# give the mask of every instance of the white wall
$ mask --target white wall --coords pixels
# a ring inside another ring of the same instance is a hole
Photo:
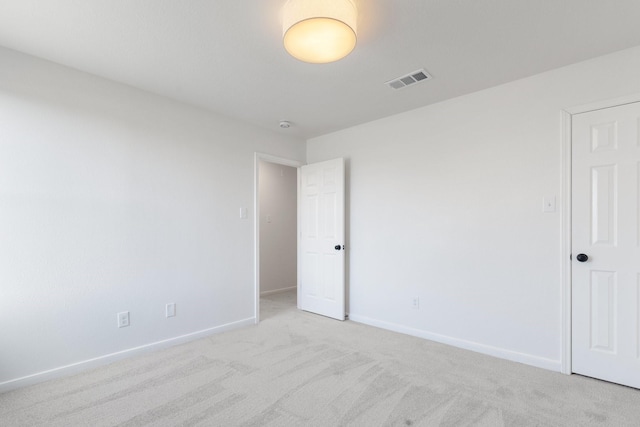
[[[640,93],[640,48],[635,48],[327,135],[307,141],[308,163],[339,157],[348,158],[349,172],[350,318],[559,371],[561,358],[562,172],[562,109],[595,101]],[[542,213],[542,197],[556,195],[559,209],[555,214]],[[411,309],[412,297],[420,297],[420,309]]]
[[[297,240],[296,236],[297,224],[297,168],[263,161],[259,162],[259,208],[260,216],[259,220],[260,240],[260,292],[263,294],[293,287],[297,285]]]
[[[240,206],[253,213],[254,151],[304,161],[304,141],[264,131],[150,94],[1,48],[0,51],[0,389],[10,388],[76,370],[72,367],[16,382],[12,380],[188,334],[252,323],[254,314],[253,250],[253,219],[239,220]],[[131,312],[131,327],[116,328],[116,312]],[[177,317],[165,319],[165,303],[177,303]],[[79,369],[116,358],[80,364]]]

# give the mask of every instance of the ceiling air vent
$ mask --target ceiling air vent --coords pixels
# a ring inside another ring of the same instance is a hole
[[[399,89],[421,82],[432,79],[432,76],[427,73],[424,69],[421,69],[389,81],[385,83],[385,84],[394,89]]]

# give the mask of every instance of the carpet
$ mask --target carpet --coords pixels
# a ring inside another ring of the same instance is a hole
[[[76,375],[0,394],[0,426],[399,426],[640,426],[640,391],[576,375],[568,376],[348,321],[341,322],[297,310],[295,306],[295,291],[264,297],[261,301],[262,322],[258,325],[224,333],[118,362]]]

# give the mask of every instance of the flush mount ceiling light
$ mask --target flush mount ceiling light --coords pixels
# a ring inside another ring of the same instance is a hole
[[[356,45],[357,10],[352,0],[288,0],[283,7],[283,38],[284,46],[288,53],[299,60],[310,63],[327,63],[336,61],[348,55]]]

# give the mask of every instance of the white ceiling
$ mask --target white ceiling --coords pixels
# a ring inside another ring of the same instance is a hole
[[[0,0],[0,45],[191,104],[265,128],[308,138],[334,131],[633,46],[640,45],[640,0],[359,0],[359,39],[355,51],[343,61],[321,65],[304,64],[286,55],[281,43],[280,9],[285,0]],[[383,82],[424,67],[435,79],[398,91],[386,87]],[[277,127],[280,120],[290,120],[294,126],[285,132]]]

